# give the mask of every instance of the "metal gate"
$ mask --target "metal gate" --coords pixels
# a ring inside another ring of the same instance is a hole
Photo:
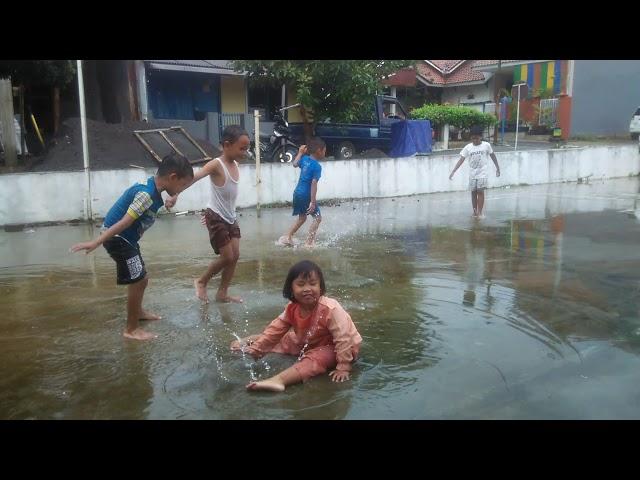
[[[559,103],[559,98],[554,98],[550,99],[540,99],[539,117],[538,124],[540,125],[544,125],[549,127],[553,127],[557,125],[557,114]]]

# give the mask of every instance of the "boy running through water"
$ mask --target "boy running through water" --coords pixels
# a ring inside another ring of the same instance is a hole
[[[207,228],[210,242],[215,254],[219,254],[220,258],[211,262],[206,271],[198,278],[194,280],[196,297],[208,304],[207,286],[210,280],[218,273],[222,272],[220,283],[216,296],[216,301],[225,303],[230,302],[243,303],[242,298],[228,295],[228,289],[233,276],[240,253],[239,246],[241,235],[236,214],[236,200],[238,195],[239,179],[240,172],[237,161],[245,158],[250,144],[249,134],[239,125],[230,125],[223,130],[222,141],[223,152],[221,156],[209,162],[195,174],[192,184],[205,177],[209,177],[209,191],[210,195],[204,215],[203,222]],[[173,207],[177,200],[177,195],[167,200],[165,206],[169,208]]]
[[[293,215],[298,217],[287,234],[281,237],[280,242],[285,245],[293,246],[293,236],[306,221],[308,214],[314,216],[314,221],[309,230],[305,246],[312,247],[315,243],[317,231],[322,220],[319,208],[316,201],[317,185],[322,173],[322,168],[319,161],[326,157],[326,144],[320,137],[312,137],[307,145],[301,145],[292,165],[301,169],[299,180],[293,194]]]

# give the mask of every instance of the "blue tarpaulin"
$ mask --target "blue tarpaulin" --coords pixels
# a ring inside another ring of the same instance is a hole
[[[405,157],[414,155],[417,153],[424,154],[432,152],[432,134],[430,120],[406,120],[396,122],[391,125],[391,147],[389,155],[393,157]]]

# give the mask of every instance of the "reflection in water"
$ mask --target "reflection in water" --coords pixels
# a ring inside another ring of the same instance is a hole
[[[147,327],[160,337],[147,344],[123,340],[125,290],[115,285],[112,260],[102,251],[90,256],[66,255],[68,245],[96,234],[85,226],[37,228],[35,232],[0,233],[0,307],[5,314],[0,322],[0,418],[110,418],[211,419],[256,418],[301,419],[390,418],[640,418],[640,322],[639,318],[640,222],[623,212],[635,205],[638,181],[631,179],[592,185],[559,185],[495,191],[488,218],[479,222],[468,219],[466,195],[454,194],[347,202],[326,209],[317,250],[278,248],[273,242],[291,219],[283,209],[264,210],[261,220],[251,211],[242,212],[243,240],[233,289],[247,300],[243,305],[202,305],[194,300],[191,280],[212,256],[205,235],[196,217],[160,218],[143,245],[150,275],[146,298],[148,308],[161,313],[164,319]],[[281,312],[286,302],[281,295],[283,276],[291,265],[306,257],[318,263],[325,272],[328,295],[337,298],[351,315],[365,341],[351,381],[336,385],[325,375],[276,395],[245,392],[244,385],[290,366],[296,359],[272,353],[257,362],[229,351],[230,341],[259,330]]]

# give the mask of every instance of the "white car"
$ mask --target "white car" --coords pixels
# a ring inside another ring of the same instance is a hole
[[[629,129],[630,133],[632,139],[638,139],[640,134],[640,107],[638,107],[633,116],[631,120]]]

